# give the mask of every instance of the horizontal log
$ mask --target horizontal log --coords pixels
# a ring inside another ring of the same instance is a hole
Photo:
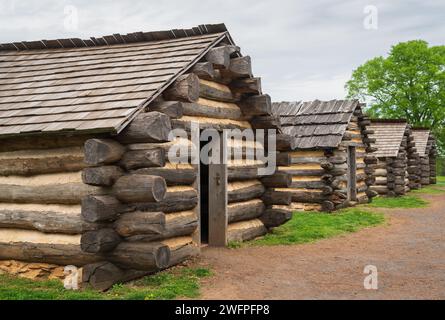
[[[290,193],[293,202],[301,202],[316,203],[320,203],[325,200],[327,200],[327,196],[326,196],[320,191],[308,189],[292,189],[290,188],[285,191]],[[285,190],[279,189],[276,191],[283,191]]]
[[[79,146],[80,147],[76,147],[42,150],[33,150],[17,151],[0,153],[0,175],[4,176],[17,175],[25,176],[46,173],[68,172],[79,171],[83,169],[86,165],[84,162],[84,155],[83,148]]]
[[[199,124],[199,129],[203,130],[208,129],[213,129],[219,131],[226,129],[241,129],[239,130],[251,129],[251,126],[249,122],[244,120],[220,119],[208,117],[189,116],[185,116],[180,119],[172,119],[172,125],[174,129],[181,129],[186,131],[190,136],[191,128],[192,124]]]
[[[228,162],[228,170],[227,168],[228,176],[228,180],[230,181],[251,180],[259,178],[263,176],[260,173],[259,169],[265,167],[263,163],[259,162],[252,163],[248,162],[246,164],[242,164],[238,163],[235,166]]]
[[[153,230],[157,232],[140,232],[137,234],[132,235],[126,238],[126,241],[140,241],[147,242],[166,239],[176,237],[187,236],[192,234],[197,229],[198,225],[198,219],[197,214],[193,211],[185,211],[181,212],[170,213],[165,216],[165,223],[163,227],[156,230]]]
[[[80,204],[82,198],[88,195],[99,194],[104,194],[108,192],[100,187],[86,185],[80,182],[74,182],[72,183],[61,183],[38,185],[24,185],[6,184],[0,183],[0,202],[13,203],[26,203],[49,204]]]
[[[332,201],[326,200],[325,200],[321,202],[321,207],[322,211],[327,212],[333,212],[331,211],[335,210],[335,205]]]
[[[0,152],[8,152],[28,150],[43,150],[76,147],[83,147],[86,140],[101,137],[97,134],[93,135],[89,134],[79,134],[75,135],[62,133],[55,135],[28,135],[8,137],[9,138],[3,137],[0,144]]]
[[[245,221],[229,224],[227,232],[227,238],[228,242],[239,242],[251,240],[260,236],[262,236],[268,232],[262,221],[258,219],[253,220]]]
[[[250,121],[251,124],[253,129],[272,129],[276,128],[281,131],[281,125],[279,116],[275,116],[271,115],[273,116],[254,116]]]
[[[190,185],[194,183],[196,179],[197,175],[197,171],[192,165],[186,164],[176,164],[167,163],[165,167],[159,168],[145,168],[136,170],[131,172],[134,174],[152,175],[159,176],[165,179],[166,183],[170,186],[179,185]]]
[[[169,247],[163,244],[159,243],[131,242],[121,242],[114,250],[107,255],[107,259],[119,267],[139,270],[156,271],[168,266],[170,261],[170,251]]]
[[[205,61],[212,63],[214,68],[219,69],[225,69],[229,68],[231,55],[235,53],[235,52],[239,52],[239,48],[235,46],[228,45],[226,46],[216,47],[209,50],[205,57]]]
[[[166,163],[166,154],[164,148],[151,148],[153,149],[138,150],[132,151],[128,151],[124,154],[118,164],[123,167],[126,171],[130,170],[148,167],[164,167]]]
[[[227,119],[240,120],[242,117],[242,113],[239,107],[235,104],[228,102],[222,102],[209,100],[205,98],[200,98],[197,102],[193,103],[183,103],[183,109],[184,115],[188,116],[203,117],[221,119]]]
[[[247,78],[243,79],[239,79],[233,80],[230,84],[230,86],[233,92],[241,94],[249,94],[260,95],[262,92],[261,82],[261,78]]]
[[[91,167],[83,169],[82,174],[82,179],[83,183],[95,186],[101,186],[108,187],[113,185],[118,179],[124,175],[124,173],[119,167],[115,166],[101,166],[99,167]]]
[[[200,248],[194,243],[191,237],[180,237],[164,240],[163,243],[169,247],[170,251],[170,261],[168,267],[176,265],[190,258],[198,256],[200,252]]]
[[[153,212],[158,211],[166,213],[177,212],[185,211],[193,209],[198,203],[198,192],[192,187],[177,186],[173,187],[169,187],[166,194],[164,199],[159,202],[144,202],[131,204],[130,207],[134,210],[147,211],[151,211]]]
[[[192,70],[193,73],[197,75],[200,79],[211,80],[215,79],[215,71],[213,67],[213,64],[209,62],[201,62],[195,64]]]
[[[82,234],[80,242],[82,251],[90,253],[104,253],[112,251],[122,240],[115,230],[108,228],[105,228],[93,231],[89,231]]]
[[[273,206],[270,208],[266,209],[264,213],[260,218],[266,228],[274,228],[279,226],[285,223],[291,219],[292,217],[292,210],[287,209],[282,207],[283,206]]]
[[[0,228],[12,228],[32,230],[36,230],[45,233],[78,234],[88,231],[96,230],[101,228],[105,225],[95,223],[91,223],[84,221],[81,215],[81,210],[79,206],[35,205],[37,204],[27,205],[18,205],[0,204]]]
[[[246,220],[249,220],[260,217],[263,213],[265,209],[265,206],[262,200],[258,199],[254,199],[256,200],[252,200],[244,202],[240,202],[229,204],[227,209],[228,213],[228,219],[229,223]]]
[[[183,115],[183,102],[177,101],[153,101],[148,107],[150,112],[151,111],[156,111],[164,114],[174,119],[181,118]]]
[[[101,291],[105,291],[111,288],[115,284],[123,281],[126,271],[120,268],[109,262],[105,261],[95,263],[86,265],[82,269],[82,288],[91,288],[95,290]],[[138,272],[140,276],[147,274],[142,272]]]
[[[167,100],[177,100],[187,102],[194,102],[198,100],[199,96],[199,79],[197,75],[193,73],[189,73],[191,74],[186,74],[179,76],[176,80],[168,89],[163,92],[163,97]]]
[[[96,255],[82,252],[80,245],[80,236],[72,235],[46,234],[36,231],[13,229],[0,229],[0,260],[15,260],[29,262],[36,262],[63,265],[68,265],[81,266],[99,261],[101,257]]]
[[[252,77],[252,71],[251,60],[250,56],[242,56],[244,57],[240,57],[232,58],[227,69],[222,69],[221,72],[223,77],[234,79],[243,78],[248,78]]]
[[[262,94],[264,95],[251,96],[244,99],[239,103],[242,113],[247,116],[251,116],[272,115],[272,104],[270,96],[266,94]]]
[[[124,147],[116,141],[109,139],[90,139],[85,142],[84,148],[85,150],[85,161],[88,165],[97,166],[114,163],[120,160],[125,151]]]
[[[84,220],[90,223],[111,221],[115,220],[118,216],[121,210],[122,205],[115,197],[111,196],[97,196],[91,195],[83,198],[81,208],[81,214]]]
[[[155,111],[145,113],[141,113],[118,135],[117,140],[125,144],[134,143],[157,142],[167,142],[169,134],[172,129],[170,118],[165,114]]]
[[[228,202],[231,203],[236,202],[247,201],[252,199],[259,198],[263,195],[265,191],[265,187],[260,181],[256,180],[251,180],[253,181],[233,182],[228,184]]]
[[[148,212],[136,211],[122,214],[114,223],[113,227],[120,236],[125,237],[129,237],[142,234],[145,235],[153,235],[157,236],[161,234],[165,231],[166,220],[164,212]]]
[[[209,99],[216,101],[227,102],[233,103],[239,101],[239,96],[233,94],[228,86],[216,82],[205,80],[200,79],[200,88],[199,97]]]
[[[118,200],[124,203],[149,202],[158,202],[164,199],[167,187],[165,181],[162,177],[149,175],[135,174],[120,177],[113,186],[113,193]]]
[[[275,173],[275,174],[261,178],[261,182],[262,182],[264,186],[272,188],[275,187],[284,187],[282,188],[290,187],[292,184],[292,175],[285,173]]]
[[[270,189],[266,190],[266,191],[262,197],[262,201],[267,205],[290,205],[292,201],[292,197],[291,193],[283,188],[279,192],[275,189]]]
[[[277,134],[276,137],[276,149],[279,151],[290,151],[295,149],[296,147],[296,138],[292,136],[283,134]]]

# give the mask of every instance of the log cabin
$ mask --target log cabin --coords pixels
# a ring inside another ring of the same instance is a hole
[[[374,139],[372,144],[377,150],[375,155],[378,159],[378,163],[374,165],[375,173],[375,183],[371,187],[372,190],[377,192],[381,195],[392,196],[390,197],[403,195],[413,189],[417,189],[421,187],[420,180],[420,172],[419,159],[420,159],[412,133],[411,127],[406,120],[400,119],[377,119],[371,121],[370,129],[374,132],[370,135]]]
[[[125,281],[167,268],[199,254],[201,245],[223,246],[232,241],[248,240],[265,234],[268,228],[282,224],[290,218],[289,211],[265,206],[265,184],[276,185],[258,174],[258,167],[265,165],[260,161],[231,161],[221,164],[172,163],[167,155],[175,147],[184,144],[189,152],[186,159],[206,145],[202,142],[197,151],[190,147],[192,124],[197,124],[200,130],[212,128],[220,132],[224,129],[279,128],[268,118],[272,116],[271,98],[261,90],[261,79],[253,76],[250,57],[242,55],[224,25],[200,25],[193,29],[121,34],[88,39],[64,39],[0,44],[0,259],[81,267],[82,283],[104,291],[118,281]],[[232,148],[264,150],[264,145],[233,140]],[[182,129],[187,132],[186,138],[171,140],[168,135],[173,129]]]
[[[276,176],[291,174],[291,180],[290,186],[283,185],[279,188],[270,188],[266,191],[268,204],[278,207],[286,206],[295,211],[309,211],[314,210],[328,212],[358,203],[367,203],[376,194],[367,187],[373,183],[373,170],[370,166],[378,160],[372,155],[373,149],[370,145],[373,139],[368,136],[373,132],[368,129],[370,121],[362,112],[362,106],[358,100],[340,100],[322,101],[317,100],[309,102],[287,102],[273,103],[272,111],[279,120],[281,127],[284,143],[277,140],[277,148],[279,152],[277,158],[278,167]]]
[[[423,128],[417,127],[418,128],[413,128],[412,132],[416,146],[420,159],[420,182],[422,186],[436,183],[436,148],[435,139],[431,131],[427,128]]]

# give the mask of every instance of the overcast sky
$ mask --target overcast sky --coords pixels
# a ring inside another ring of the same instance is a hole
[[[295,100],[332,99],[345,97],[344,84],[350,78],[352,70],[370,58],[387,53],[391,46],[399,42],[415,39],[423,39],[434,45],[445,43],[445,0],[402,0],[370,1],[315,0],[309,1],[287,0],[207,0],[158,1],[139,0],[0,0],[0,42],[48,39],[66,37],[79,37],[86,38],[110,34],[192,27],[201,24],[224,22],[243,54],[252,56],[254,75],[262,77],[263,90],[271,95],[274,101]],[[73,23],[72,6],[77,9],[78,23]]]

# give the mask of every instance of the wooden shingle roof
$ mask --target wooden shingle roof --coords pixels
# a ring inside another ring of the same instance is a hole
[[[191,29],[109,36],[87,40],[73,39],[27,42],[0,45],[0,136],[6,136],[36,133],[69,132],[103,132],[118,133],[146,106],[173,82],[179,76],[205,55],[208,50],[225,38],[231,40],[224,25],[207,25]]]
[[[372,147],[376,147],[377,151],[373,155],[377,157],[397,157],[407,126],[407,122],[403,120],[372,120],[371,124],[368,128],[375,132],[370,135],[369,134],[370,138],[376,139],[376,142],[371,144]]]
[[[429,152],[428,147],[428,141],[430,137],[430,130],[428,129],[414,129],[413,128],[412,133],[418,154],[419,153],[420,156],[428,155]]]
[[[273,104],[273,110],[274,115],[279,116],[282,127],[283,133],[293,136],[297,138],[297,148],[303,149],[322,148],[334,148],[339,145],[350,121],[355,109],[359,106],[359,100],[338,100],[324,101],[316,100],[308,102],[282,102]]]

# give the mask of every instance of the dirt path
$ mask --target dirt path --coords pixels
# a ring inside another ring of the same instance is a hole
[[[351,234],[304,245],[244,248],[235,250],[209,248],[204,250],[199,264],[208,264],[217,274],[202,284],[202,299],[445,299],[445,194],[422,196],[431,202],[430,208],[414,209],[384,209],[389,224],[364,230]],[[366,265],[375,265],[378,269],[378,290],[365,290],[363,284],[364,277],[363,270]]]

